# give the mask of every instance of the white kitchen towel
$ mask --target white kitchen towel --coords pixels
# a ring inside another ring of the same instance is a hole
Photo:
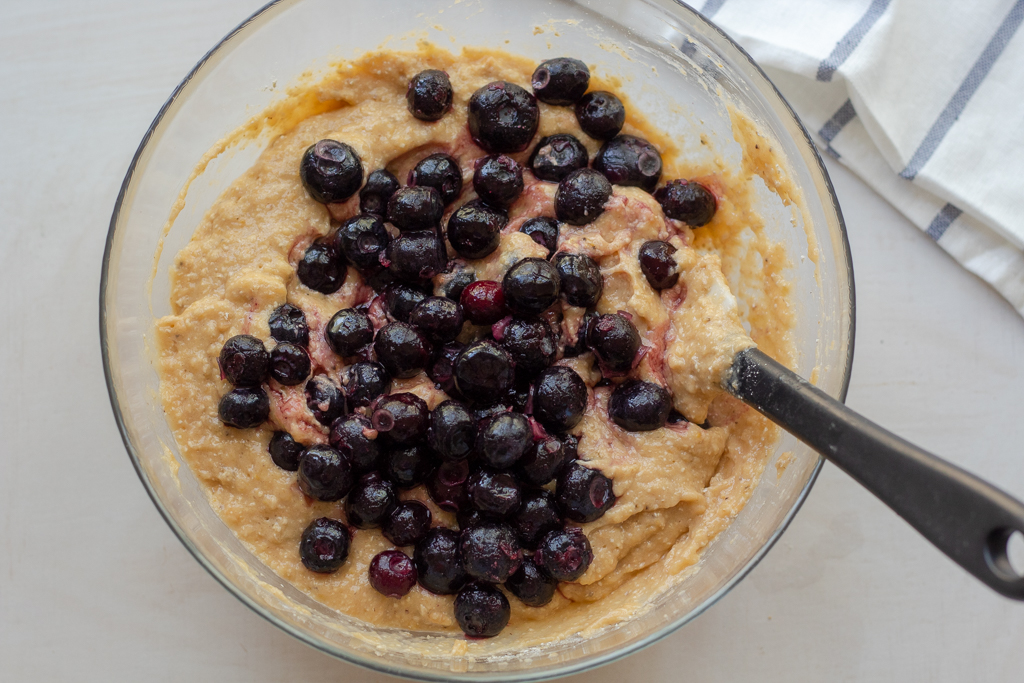
[[[1023,0],[706,0],[695,7],[741,44],[764,69],[789,101],[821,148],[855,172],[970,271],[987,281],[1024,316],[1024,31],[1018,30],[1024,18]]]

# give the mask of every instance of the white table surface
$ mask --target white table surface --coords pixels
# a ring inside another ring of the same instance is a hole
[[[392,681],[314,651],[262,620],[225,591],[189,555],[160,518],[128,461],[111,413],[102,376],[97,329],[98,278],[105,235],[118,188],[139,140],[167,95],[207,49],[251,12],[259,0],[3,2],[0,6],[0,277],[0,373],[0,681],[218,680],[223,681]],[[833,466],[827,464],[801,512],[772,552],[735,590],[701,617],[642,653],[573,679],[593,683],[620,681],[1024,681],[1024,606],[1001,598],[963,572]],[[857,280],[858,324],[850,406],[921,446],[931,449],[1024,498],[1024,322],[993,290],[963,270],[854,176],[828,161],[850,232]]]

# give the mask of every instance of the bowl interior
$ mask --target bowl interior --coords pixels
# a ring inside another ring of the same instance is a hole
[[[315,647],[354,662],[388,672],[421,678],[529,679],[573,672],[622,656],[656,640],[699,614],[746,574],[780,534],[806,494],[820,466],[819,457],[787,434],[782,438],[750,500],[733,524],[713,541],[696,567],[634,618],[585,640],[569,639],[526,651],[506,652],[496,645],[471,649],[470,657],[450,657],[455,638],[374,628],[326,608],[294,589],[256,559],[217,517],[179,454],[161,408],[152,344],[153,320],[169,312],[168,265],[221,191],[253,162],[269,141],[263,138],[223,150],[188,187],[184,207],[165,235],[161,229],[198,160],[224,136],[281,96],[283,89],[306,72],[325,69],[333,59],[350,58],[377,47],[412,49],[422,39],[456,51],[462,46],[495,46],[539,60],[569,54],[622,79],[622,91],[689,155],[711,154],[699,141],[701,132],[714,141],[713,148],[733,164],[740,160],[739,146],[732,140],[729,105],[750,117],[786,160],[788,174],[803,193],[804,207],[786,206],[765,189],[760,209],[774,237],[788,246],[796,309],[797,371],[833,396],[844,397],[852,351],[853,302],[852,275],[844,229],[827,176],[803,129],[766,78],[738,47],[686,6],[667,0],[519,0],[428,0],[363,3],[328,0],[290,0],[267,6],[222,42],[181,85],[147,133],[125,182],[111,225],[101,287],[101,335],[110,396],[129,454],[159,510],[185,545],[220,582],[261,615]]]

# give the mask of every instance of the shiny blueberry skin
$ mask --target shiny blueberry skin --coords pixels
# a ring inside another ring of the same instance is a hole
[[[538,65],[531,78],[531,83],[534,93],[539,100],[548,104],[559,106],[565,106],[572,105],[584,95],[589,85],[590,75],[589,69],[582,61],[572,58],[563,57],[547,60]]]
[[[677,179],[669,182],[654,193],[654,197],[658,201],[667,217],[685,222],[692,227],[702,227],[712,220],[717,208],[717,200],[714,194],[703,185],[697,182]]]
[[[531,236],[534,241],[544,246],[548,249],[548,259],[557,250],[557,246],[559,234],[559,227],[558,223],[555,219],[548,217],[536,217],[527,221],[521,226],[520,231]]]
[[[483,512],[469,505],[467,500],[467,504],[463,506],[457,511],[456,516],[457,523],[460,529],[466,529],[478,526],[485,523],[493,523],[497,521],[493,516]]]
[[[553,598],[556,591],[558,582],[535,564],[532,559],[524,558],[522,565],[505,583],[505,588],[527,606],[540,607],[549,603]]]
[[[287,386],[297,385],[305,381],[311,370],[311,362],[308,354],[304,348],[299,345],[285,342],[277,345],[271,353],[270,371],[271,377],[281,384]]]
[[[499,209],[489,206],[480,200],[473,200],[458,208],[447,221],[446,236],[453,249],[462,257],[468,259],[480,259],[492,253],[499,245],[501,231],[508,222],[507,214]]]
[[[588,397],[586,384],[578,374],[570,368],[562,366],[553,366],[541,372],[534,385],[533,398],[533,416],[550,432],[561,433],[573,428],[581,421],[587,404]]]
[[[385,309],[393,320],[408,323],[412,310],[427,297],[421,290],[403,284],[395,283],[385,287],[383,294],[383,301]]]
[[[317,375],[308,380],[305,386],[305,392],[307,406],[317,420],[322,424],[329,425],[344,412],[345,402],[340,387],[324,375]]]
[[[454,361],[466,346],[458,342],[452,342],[445,345],[436,353],[433,361],[427,369],[427,374],[435,384],[435,386],[449,395],[457,394],[454,379]]]
[[[590,325],[587,337],[587,343],[600,361],[602,370],[607,374],[622,374],[628,372],[632,367],[641,343],[640,335],[631,321],[619,314],[607,314],[601,316]]]
[[[306,568],[317,573],[332,573],[338,570],[344,563],[348,556],[350,543],[350,533],[345,525],[338,520],[322,517],[311,522],[302,533],[299,549],[301,559]]]
[[[604,211],[604,207],[612,194],[612,186],[606,177],[598,171],[588,168],[583,168],[571,173],[559,183],[555,196],[555,213],[558,220],[573,225],[580,226],[595,221]]]
[[[498,469],[506,469],[516,464],[532,445],[532,430],[528,419],[522,413],[506,412],[493,417],[481,426],[475,442],[477,457],[488,466]]]
[[[508,353],[489,340],[481,340],[466,347],[456,359],[454,367],[455,384],[459,391],[470,401],[489,405],[506,394],[512,386],[514,379],[513,361]]]
[[[307,449],[300,458],[298,473],[298,484],[301,491],[307,496],[324,501],[336,501],[346,496],[355,485],[356,477],[354,468],[348,456],[334,448],[326,445],[314,445]]]
[[[520,477],[524,482],[538,486],[543,486],[555,478],[565,461],[564,444],[559,438],[550,436],[534,443],[518,463],[518,472]]]
[[[620,99],[610,92],[602,91],[595,91],[585,95],[576,103],[575,112],[577,121],[584,132],[591,137],[600,140],[610,140],[620,133],[625,120],[625,109]]]
[[[396,279],[407,282],[420,283],[429,280],[446,268],[447,256],[443,242],[436,232],[431,230],[405,232],[389,243],[385,257],[388,264],[388,272]]]
[[[536,548],[541,539],[549,532],[562,528],[563,523],[559,509],[554,496],[548,491],[544,489],[534,489],[523,493],[521,505],[512,517],[510,524],[524,548]]]
[[[678,267],[673,255],[677,249],[666,241],[647,241],[642,246],[638,254],[641,270],[652,288],[659,290],[670,288],[677,284],[679,276]]]
[[[590,327],[600,316],[596,311],[587,311],[581,320],[576,332],[576,338],[572,339],[566,338],[566,345],[563,350],[563,357],[576,357],[587,351],[587,344],[586,340]]]
[[[562,252],[555,255],[553,262],[560,275],[562,293],[570,305],[587,308],[595,306],[600,298],[603,291],[603,279],[598,264],[589,256],[585,254],[575,254]]]
[[[219,356],[219,367],[225,378],[235,386],[256,386],[265,380],[269,374],[271,358],[262,341],[250,335],[237,335],[227,340],[223,346]]]
[[[387,211],[387,220],[401,231],[429,230],[438,226],[443,215],[444,203],[439,192],[435,188],[427,186],[412,186],[399,189],[389,199]]]
[[[487,280],[480,280],[469,284],[464,289],[460,298],[460,302],[465,318],[475,325],[492,325],[508,315],[503,288],[501,284],[495,281]]]
[[[591,522],[601,517],[615,502],[612,481],[596,469],[588,468],[578,461],[574,461],[564,467],[558,478],[555,495],[561,512],[567,519],[580,523]]]
[[[520,508],[521,501],[521,493],[520,488],[514,476],[507,472],[498,472],[485,468],[474,472],[469,476],[466,489],[469,502],[475,509],[495,518],[506,518]]]
[[[460,552],[464,570],[472,578],[493,583],[502,583],[517,570],[522,560],[522,552],[515,534],[508,525],[496,523],[484,523],[461,530],[460,538]]]
[[[241,429],[246,429],[258,426],[268,419],[270,411],[269,397],[261,387],[238,387],[223,396],[218,405],[218,414],[221,421],[229,426]]]
[[[493,637],[499,634],[508,623],[511,615],[511,609],[507,598],[498,588],[485,584],[473,583],[460,590],[454,601],[454,612],[457,623],[467,636],[479,638]]]
[[[410,173],[409,184],[415,186],[432,187],[438,191],[444,205],[448,205],[460,196],[463,186],[462,171],[457,161],[449,155],[444,153],[437,153],[429,156],[420,161]]]
[[[363,275],[372,275],[381,270],[380,256],[385,253],[390,237],[380,217],[363,213],[344,222],[335,233],[335,248]]]
[[[374,326],[367,315],[352,308],[340,310],[331,318],[325,329],[325,336],[331,347],[339,356],[346,357],[355,355],[372,342],[374,335]]]
[[[303,445],[295,441],[293,437],[287,432],[283,431],[276,431],[269,442],[268,450],[275,465],[287,471],[297,471],[299,460],[304,449]]]
[[[315,241],[308,246],[297,266],[296,270],[299,280],[309,289],[325,294],[335,293],[344,283],[347,276],[347,268],[340,258],[334,244],[326,238],[322,238]]]
[[[309,147],[303,155],[300,164],[300,177],[309,194],[317,201],[325,204],[345,201],[359,190],[363,180],[363,169],[361,161],[355,150],[347,144],[328,139],[324,139]]]
[[[557,581],[576,582],[586,571],[593,560],[593,554],[590,544],[583,531],[577,527],[568,527],[564,529],[553,531],[544,536],[540,543],[534,558],[538,565]]]
[[[647,141],[641,138],[629,135],[619,135],[604,144],[594,159],[593,168],[604,174],[614,185],[639,187],[648,192],[653,192],[661,176],[662,168],[662,159],[657,149]]]
[[[387,203],[391,196],[400,188],[400,184],[395,176],[385,169],[379,169],[370,173],[363,188],[359,191],[360,201],[360,211],[365,214],[372,214],[382,217],[386,215]]]
[[[542,138],[538,143],[530,156],[528,164],[536,177],[544,181],[558,182],[574,171],[589,166],[589,156],[587,150],[579,140],[572,135],[564,134],[558,134]]]
[[[334,448],[348,457],[356,473],[362,473],[377,469],[381,463],[381,450],[377,440],[369,438],[367,434],[372,428],[372,424],[369,419],[359,414],[354,413],[337,418],[332,424],[329,436],[329,444]]]
[[[406,96],[407,103],[410,113],[416,118],[423,121],[436,121],[440,119],[450,110],[453,99],[453,90],[448,76],[444,71],[436,70],[426,70],[419,73],[410,80]]]
[[[428,436],[428,443],[435,452],[446,460],[462,460],[467,458],[473,449],[477,433],[477,424],[472,414],[464,404],[454,400],[448,400],[439,404],[430,414]]]
[[[665,425],[672,407],[671,396],[667,390],[656,384],[634,379],[625,382],[616,387],[608,401],[608,414],[617,425],[626,430],[635,432],[655,430]]]
[[[476,280],[475,272],[467,269],[455,271],[444,285],[443,289],[445,297],[457,302],[460,301],[462,293],[467,286]]]
[[[415,546],[414,559],[418,574],[418,580],[421,586],[430,592],[441,595],[451,595],[457,593],[465,583],[467,578],[459,554],[459,532],[446,528],[434,528]]]
[[[578,446],[581,437],[569,434],[565,436],[563,440],[563,452],[566,463],[574,461],[578,458]]]
[[[421,302],[412,310],[408,322],[422,331],[429,341],[435,344],[443,344],[454,340],[462,330],[464,320],[461,305],[445,297],[428,297]]]
[[[473,139],[485,150],[492,153],[503,153],[518,152],[526,149],[537,130],[539,123],[539,108],[535,97],[520,86],[503,81],[496,81],[482,87],[471,96],[468,109],[468,123]]]
[[[291,304],[283,304],[274,311],[267,320],[271,335],[276,341],[293,343],[305,347],[309,345],[309,332],[305,315],[301,309]]]
[[[408,500],[398,503],[392,507],[382,523],[382,532],[387,539],[399,547],[413,545],[423,539],[430,529],[432,518],[429,508],[421,502],[416,500]]]
[[[560,292],[560,277],[555,267],[546,260],[538,258],[525,258],[513,265],[506,273],[501,284],[506,306],[514,313],[525,316],[537,316],[556,302]]]
[[[378,592],[387,597],[400,598],[406,595],[416,583],[417,577],[417,571],[412,561],[405,553],[395,549],[389,549],[379,553],[371,560],[368,570],[368,579],[371,586]]]
[[[398,488],[409,489],[424,482],[432,472],[435,464],[433,455],[426,446],[419,444],[413,446],[400,448],[388,451],[384,457],[386,475]]]
[[[373,346],[377,359],[392,378],[402,379],[412,377],[428,366],[430,359],[430,346],[424,335],[416,328],[406,323],[393,322],[382,328],[377,334]]]
[[[478,195],[487,205],[503,209],[508,209],[520,195],[524,188],[522,168],[515,160],[508,156],[502,154],[484,157],[477,162],[473,178],[473,187]]]
[[[528,321],[514,318],[505,327],[499,343],[511,354],[516,366],[516,372],[521,375],[531,376],[551,365],[557,354],[557,342],[549,324],[538,320]]]
[[[390,388],[391,380],[383,366],[379,363],[371,361],[360,361],[346,367],[340,374],[340,378],[343,393],[350,409],[368,406],[378,397],[388,392]]]
[[[423,440],[427,433],[430,412],[424,400],[412,393],[395,393],[382,398],[374,405],[372,421],[380,433],[378,437],[383,443],[393,447],[410,446]],[[389,429],[383,429],[387,424],[391,425]]]
[[[380,527],[389,512],[398,501],[397,491],[392,483],[384,478],[378,472],[369,472],[361,477],[345,500],[345,511],[347,520],[352,526],[362,529]]]
[[[468,497],[466,486],[470,470],[468,460],[446,460],[441,462],[428,479],[426,483],[426,487],[431,498],[437,506],[450,512],[456,512],[468,506]]]

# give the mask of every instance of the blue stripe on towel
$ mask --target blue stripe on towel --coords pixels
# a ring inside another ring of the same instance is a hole
[[[873,0],[865,13],[837,43],[833,50],[819,65],[816,77],[818,81],[831,81],[837,68],[847,60],[865,36],[884,13],[891,0]]]
[[[840,155],[831,145],[832,141],[847,124],[856,117],[856,112],[852,104],[851,100],[847,99],[844,103],[828,121],[823,126],[817,134],[823,139],[826,144],[826,150],[834,159],[839,159]]]
[[[704,16],[707,18],[711,18],[719,11],[726,0],[707,0],[699,11]]]
[[[948,228],[962,213],[962,210],[951,204],[947,203],[939,212],[931,222],[925,232],[934,240],[938,241],[943,235]]]

